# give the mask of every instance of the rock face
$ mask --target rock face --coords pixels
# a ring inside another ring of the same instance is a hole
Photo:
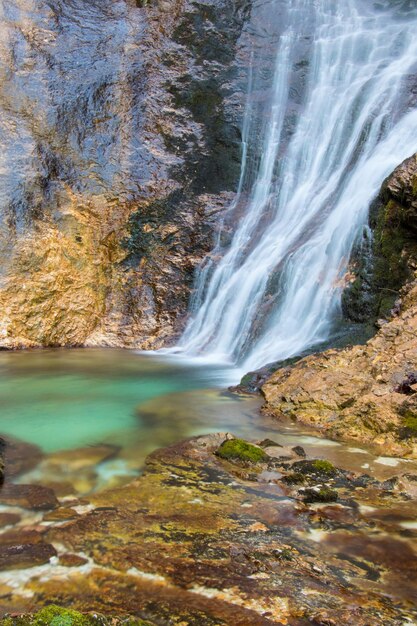
[[[380,200],[383,204],[376,233],[376,246],[380,249],[379,265],[385,268],[385,286],[389,289],[396,287],[403,276],[412,278],[402,290],[390,318],[380,320],[378,333],[363,346],[357,346],[341,350],[331,350],[302,359],[296,365],[278,370],[262,387],[266,400],[265,411],[278,417],[288,417],[319,428],[325,435],[336,439],[355,440],[377,446],[387,454],[417,456],[417,283],[416,277],[417,171],[417,155],[403,163],[384,183]],[[380,291],[380,299],[385,300],[385,293]]]
[[[401,528],[402,521],[416,518],[416,476],[401,477],[382,483],[372,478],[338,469],[326,460],[303,458],[301,450],[289,450],[268,439],[256,445],[219,433],[192,439],[155,452],[148,458],[144,474],[128,485],[72,503],[80,512],[76,518],[58,515],[59,509],[37,521],[35,528],[21,528],[6,535],[0,585],[0,616],[11,612],[13,617],[0,622],[1,626],[23,626],[33,618],[17,618],[15,612],[34,611],[52,603],[80,610],[114,615],[129,614],[161,626],[267,626],[275,623],[290,626],[350,626],[398,626],[415,620],[416,556],[412,541],[415,531]],[[14,568],[25,565],[23,550],[27,559],[25,573],[19,585],[13,584]],[[39,565],[49,554],[52,563]]]
[[[96,345],[158,347],[179,331],[187,306],[195,268],[211,247],[215,216],[229,204],[239,174],[241,101],[237,79],[237,43],[248,14],[247,1],[220,0],[137,3],[123,0],[86,3],[82,0],[39,7],[34,11],[26,0],[14,0],[2,18],[0,56],[4,70],[0,76],[1,131],[5,138],[1,164],[4,193],[0,199],[0,345],[6,347]]]

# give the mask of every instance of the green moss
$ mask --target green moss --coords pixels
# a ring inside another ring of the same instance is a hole
[[[403,438],[417,437],[417,418],[412,411],[407,411],[404,418],[400,432],[400,436]]]
[[[151,622],[146,622],[138,618],[107,618],[101,615],[91,614],[83,614],[77,611],[56,606],[52,604],[44,608],[37,613],[12,617],[6,617],[0,621],[0,626],[99,626],[115,626],[118,624],[125,626],[152,626]]]
[[[275,554],[278,559],[280,560],[287,561],[291,561],[295,558],[294,557],[293,551],[287,548],[284,548],[280,550],[277,550]]]
[[[268,459],[268,455],[261,449],[240,439],[231,439],[222,443],[216,453],[218,457],[228,460],[237,460],[255,463],[266,461]]]
[[[323,487],[318,490],[313,489],[309,489],[305,490],[304,495],[304,502],[309,503],[322,503],[335,502],[338,498],[338,494],[336,490],[327,487]]]
[[[332,463],[326,460],[315,460],[311,462],[313,466],[318,472],[333,475],[336,473],[336,469]]]
[[[316,459],[318,460],[308,460],[298,461],[292,464],[292,469],[297,473],[311,475],[315,474],[320,476],[331,477],[337,475],[337,470],[331,462],[324,460]]]
[[[298,472],[292,472],[284,477],[282,480],[288,484],[291,485],[301,484],[305,482],[305,477],[302,473]]]

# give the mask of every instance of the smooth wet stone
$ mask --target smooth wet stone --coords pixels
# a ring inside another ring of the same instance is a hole
[[[18,523],[19,522],[21,518],[18,514],[14,513],[4,512],[5,513],[0,513],[0,528],[3,528],[10,525],[14,525]]]
[[[400,556],[381,559],[385,545],[388,550],[396,547],[380,536],[374,564],[364,565],[359,555],[361,544],[380,527],[378,519],[368,519],[357,514],[356,496],[369,508],[389,506],[395,497],[401,505],[404,497],[391,491],[387,497],[383,484],[339,471],[330,479],[337,487],[340,505],[304,503],[298,493],[299,485],[289,485],[283,479],[299,461],[283,463],[274,483],[264,482],[260,472],[250,481],[240,477],[241,467],[214,454],[225,439],[225,433],[191,439],[155,452],[148,457],[144,474],[124,487],[91,496],[88,503],[76,508],[80,515],[75,520],[50,522],[43,529],[43,540],[60,547],[64,561],[67,555],[85,555],[89,558],[88,573],[74,564],[67,566],[71,576],[56,577],[53,572],[28,581],[20,588],[0,598],[0,605],[4,611],[29,606],[38,608],[50,602],[66,604],[83,611],[90,610],[114,614],[129,613],[164,626],[183,623],[198,626],[249,626],[326,624],[326,619],[333,619],[340,626],[399,626],[413,613],[408,601],[410,590],[416,584],[410,576],[412,550],[404,547]],[[389,588],[378,579],[368,578],[375,569],[396,583]],[[406,560],[404,574],[410,578],[403,591],[398,588],[403,556]],[[357,554],[353,559],[345,558],[343,543],[346,536]],[[320,485],[320,477],[313,473],[305,473],[306,486]],[[370,545],[365,558],[372,563],[374,548]]]
[[[8,531],[0,534],[0,542],[1,550],[5,546],[10,546],[22,544],[35,544],[40,543],[43,541],[41,533],[36,530],[32,529],[17,529]]]
[[[21,544],[2,546],[0,553],[0,570],[20,569],[24,569],[44,564],[49,562],[51,558],[57,555],[55,548],[50,544],[42,543]]]
[[[88,559],[76,554],[66,553],[59,556],[59,564],[66,567],[78,567],[84,565],[88,563]]]
[[[14,477],[31,470],[39,464],[43,456],[41,449],[36,445],[15,439],[8,436],[0,436],[0,477],[1,475],[1,465],[4,464],[4,476],[12,479]]]
[[[52,489],[38,485],[27,484],[29,485],[7,483],[0,488],[0,504],[25,508],[35,510],[42,510],[53,509],[58,506],[58,501]]]
[[[67,508],[63,507],[64,508],[57,508],[46,514],[43,518],[44,521],[64,521],[74,519],[78,517],[79,515],[75,510],[71,508]]]

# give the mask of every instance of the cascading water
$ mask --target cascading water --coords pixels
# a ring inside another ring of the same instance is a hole
[[[417,10],[404,2],[363,3],[358,0],[288,0],[285,27],[279,39],[270,101],[261,132],[257,129],[250,94],[244,122],[244,147],[238,201],[246,203],[244,214],[238,223],[229,247],[223,251],[219,242],[212,259],[223,253],[220,261],[207,260],[198,277],[191,318],[178,347],[188,355],[205,355],[238,363],[247,370],[297,354],[329,337],[340,307],[340,296],[352,246],[366,223],[368,209],[384,178],[404,159],[417,151],[417,111],[414,103],[407,102],[405,81],[417,68]],[[307,68],[295,122],[290,93],[292,77],[300,66]],[[258,155],[255,176],[248,171],[247,148]],[[300,59],[300,41],[304,50]]]

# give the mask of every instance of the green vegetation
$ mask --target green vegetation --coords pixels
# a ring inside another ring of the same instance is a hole
[[[231,439],[222,443],[216,453],[218,457],[228,460],[238,460],[252,463],[265,462],[270,457],[260,448],[248,443],[241,439]]]
[[[304,483],[306,479],[304,475],[302,473],[298,472],[292,472],[284,477],[282,480],[286,483],[290,485],[295,485]]]
[[[318,460],[306,460],[296,462],[292,465],[292,469],[297,473],[306,474],[317,474],[321,476],[330,477],[337,475],[337,468],[330,462],[326,460],[316,459]]]
[[[138,618],[134,618],[130,617],[118,619],[112,618],[106,618],[102,615],[90,614],[83,614],[77,611],[56,606],[52,604],[42,609],[38,613],[11,617],[6,617],[0,621],[0,626],[99,626],[114,626],[118,625],[129,626],[152,626],[151,622],[146,622]]]
[[[338,494],[336,490],[327,487],[323,487],[318,490],[314,489],[309,489],[305,490],[304,495],[304,502],[309,503],[322,503],[335,502],[338,498]]]
[[[410,412],[410,414],[406,415],[403,421],[403,425],[402,432],[404,438],[411,437],[417,437],[417,417]]]
[[[314,469],[320,473],[326,474],[333,475],[336,473],[336,469],[332,463],[326,460],[315,460],[311,462]]]

